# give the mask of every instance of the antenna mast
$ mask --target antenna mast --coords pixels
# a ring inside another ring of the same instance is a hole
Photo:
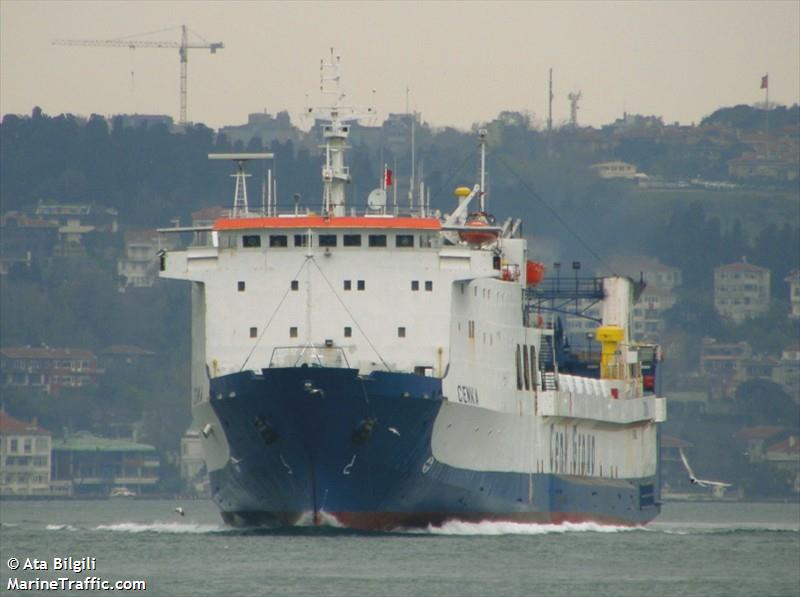
[[[553,92],[552,77],[552,73],[553,69],[551,67],[549,70],[549,89],[548,112],[548,117],[547,124],[548,132],[552,131],[552,105],[554,97]]]
[[[577,127],[577,119],[578,103],[582,96],[582,92],[580,91],[569,93],[568,98],[570,102],[570,125],[573,129]]]
[[[235,180],[235,187],[232,217],[236,218],[241,217],[249,217],[248,200],[247,195],[246,178],[252,175],[245,174],[245,165],[247,161],[255,159],[262,160],[271,159],[275,156],[271,153],[213,153],[208,155],[208,159],[215,160],[231,160],[237,162],[237,169],[236,173],[231,175]]]

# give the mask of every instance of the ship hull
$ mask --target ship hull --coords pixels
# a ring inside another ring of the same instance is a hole
[[[477,407],[445,402],[438,379],[409,374],[377,372],[362,378],[352,369],[301,367],[265,369],[260,376],[249,371],[211,379],[210,404],[218,429],[224,436],[228,458],[209,473],[212,495],[227,523],[237,526],[267,525],[274,526],[329,523],[362,530],[386,530],[442,524],[448,520],[533,522],[538,523],[585,522],[631,525],[646,523],[658,514],[655,478],[615,479],[551,474],[472,470],[439,461],[434,455],[434,427],[447,408],[473,409]],[[486,438],[486,451],[497,449]]]

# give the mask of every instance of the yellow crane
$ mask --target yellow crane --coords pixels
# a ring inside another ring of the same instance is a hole
[[[188,37],[189,28],[185,25],[181,25],[181,41],[134,40],[129,37],[106,40],[87,40],[59,39],[52,41],[53,45],[74,46],[109,47],[126,47],[131,49],[140,48],[161,48],[178,49],[180,60],[180,124],[187,124],[187,81],[188,49],[209,49],[212,54],[225,47],[222,42],[189,42]]]

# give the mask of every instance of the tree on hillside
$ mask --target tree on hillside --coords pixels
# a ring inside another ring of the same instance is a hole
[[[796,427],[800,419],[800,407],[783,389],[779,384],[765,379],[755,379],[742,382],[735,391],[735,400],[738,410],[749,417],[753,424],[766,424],[792,426]]]

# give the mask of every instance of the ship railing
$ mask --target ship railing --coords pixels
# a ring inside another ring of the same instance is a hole
[[[273,368],[300,367],[304,366],[313,367],[349,368],[349,363],[342,348],[325,345],[306,344],[302,346],[292,346],[274,347],[268,367]]]

